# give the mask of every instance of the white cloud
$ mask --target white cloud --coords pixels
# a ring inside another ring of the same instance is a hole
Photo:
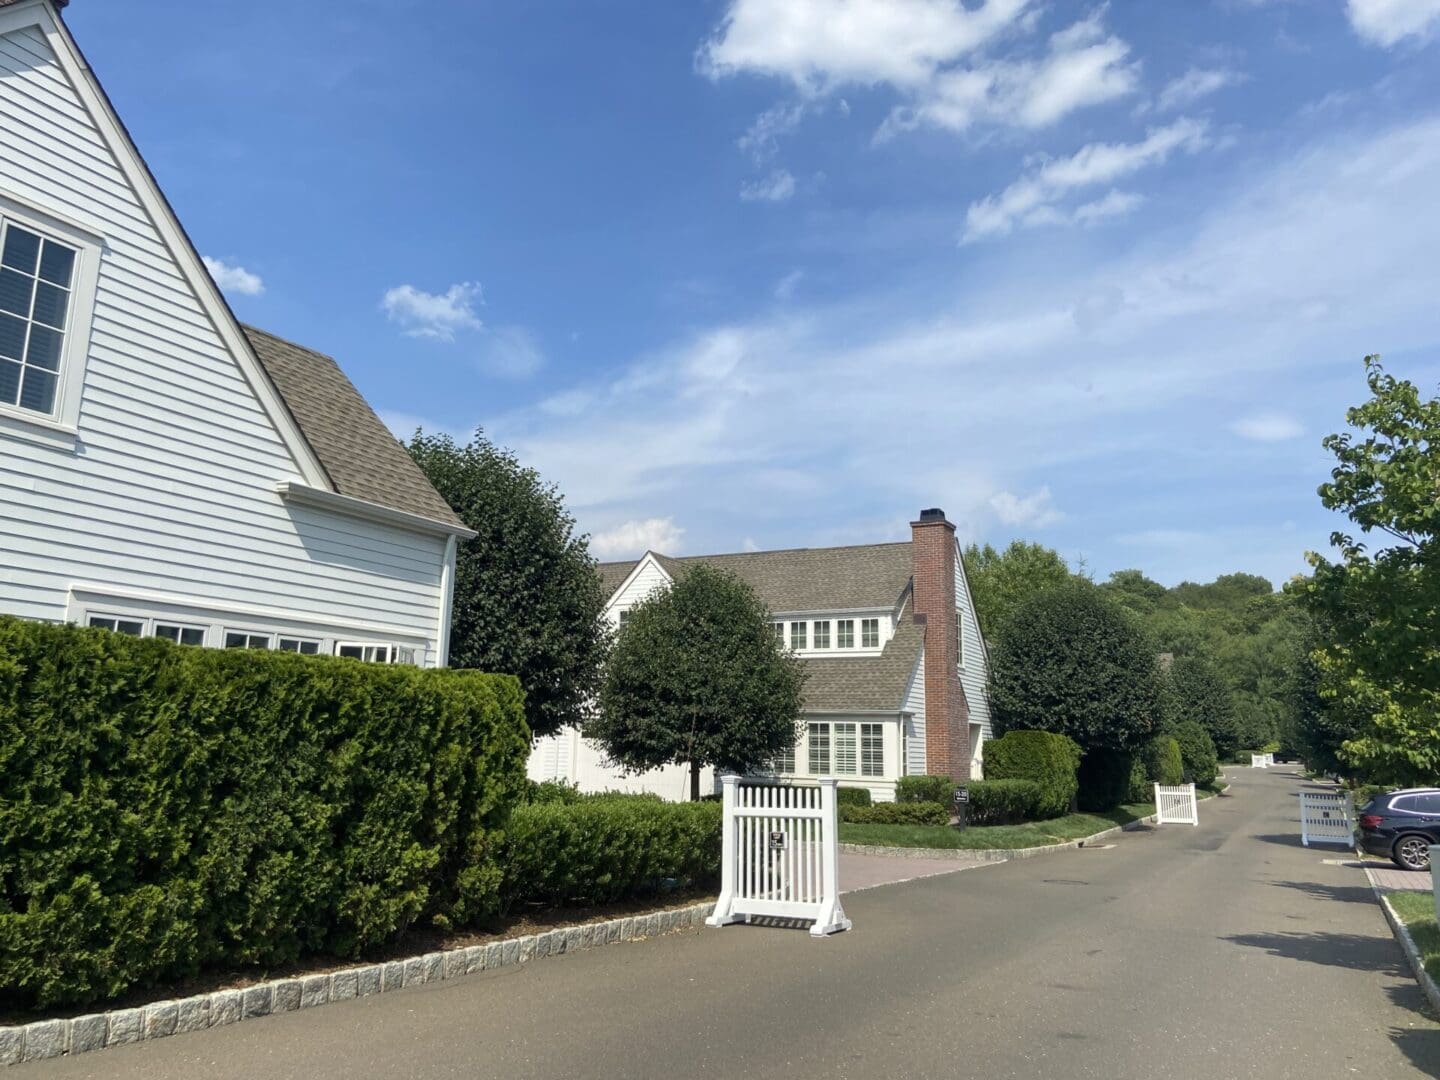
[[[1427,38],[1440,20],[1440,0],[1348,0],[1347,13],[1352,27],[1359,36],[1372,43],[1384,47],[1392,47],[1407,37]]]
[[[1049,159],[999,193],[970,204],[961,243],[1009,234],[1016,226],[1025,227],[1060,223],[1070,220],[1089,223],[1134,209],[1138,197],[1117,192],[1067,215],[1057,204],[1076,189],[1107,183],[1165,161],[1178,148],[1194,154],[1208,144],[1205,123],[1182,117],[1168,126],[1152,129],[1144,140],[1133,144],[1090,143],[1069,157]]]
[[[408,336],[422,337],[444,342],[453,342],[458,331],[479,329],[483,326],[474,309],[476,304],[483,302],[480,284],[469,282],[461,282],[450,286],[443,294],[430,294],[407,283],[390,289],[382,297],[381,306],[389,319],[402,327]]]
[[[1081,205],[1069,215],[1069,220],[1080,225],[1093,225],[1120,218],[1127,215],[1145,201],[1142,195],[1113,189],[1101,198]]]
[[[1184,107],[1215,92],[1243,81],[1244,75],[1228,69],[1205,69],[1192,67],[1183,74],[1170,82],[1161,91],[1158,98],[1158,107],[1165,111]]]
[[[782,301],[791,299],[805,275],[803,270],[797,268],[785,274],[776,284],[773,291],[775,298]]]
[[[1234,422],[1231,427],[1235,433],[1246,439],[1263,442],[1277,442],[1295,438],[1303,434],[1304,428],[1295,417],[1274,411],[1266,411],[1248,415]]]
[[[629,556],[638,556],[647,551],[655,551],[664,554],[674,554],[680,546],[685,530],[675,525],[671,517],[627,521],[615,527],[596,534],[590,538],[589,546],[595,556],[602,559],[614,559]]]
[[[716,34],[699,50],[699,68],[713,79],[745,72],[789,79],[802,93],[812,97],[844,85],[870,86],[885,83],[902,88],[926,85],[939,67],[977,49],[1017,22],[1030,5],[1030,0],[990,0],[971,10],[957,0],[733,0]]]
[[[999,521],[1008,526],[1041,528],[1064,519],[1064,514],[1052,505],[1050,489],[1046,485],[1027,496],[1018,496],[1008,491],[1002,491],[991,497],[989,504]]]
[[[263,294],[265,289],[262,279],[256,274],[238,265],[208,256],[202,256],[202,261],[217,286],[224,292],[248,296],[257,296]]]
[[[699,68],[713,79],[745,73],[788,80],[802,96],[799,104],[780,104],[762,114],[740,140],[741,149],[762,162],[773,154],[776,135],[795,129],[809,105],[847,86],[886,87],[903,99],[876,133],[880,140],[923,125],[962,132],[978,122],[1040,129],[1081,108],[1110,101],[1135,91],[1139,65],[1129,60],[1129,45],[1103,29],[1104,6],[1046,39],[1038,52],[1025,40],[1037,27],[1042,8],[1031,0],[992,0],[968,9],[960,0],[733,0],[719,28],[699,52]],[[992,56],[993,49],[1012,38],[1020,45],[1017,54],[1007,57]]]
[[[782,202],[792,197],[796,189],[796,180],[787,170],[780,169],[772,172],[763,179],[743,184],[740,190],[740,198],[744,201]]]

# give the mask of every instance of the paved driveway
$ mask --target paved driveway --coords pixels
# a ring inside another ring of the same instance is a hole
[[[855,931],[819,942],[797,931],[740,926],[600,949],[416,989],[13,1070],[12,1076],[152,1078],[359,1077],[807,1077],[1204,1078],[1399,1078],[1440,1074],[1440,1028],[1420,1013],[1421,1000],[1359,868],[1341,865],[1335,850],[1303,850],[1296,836],[1296,776],[1283,770],[1237,771],[1234,796],[1201,804],[1202,825],[1126,834],[1107,849],[1073,852],[871,889],[845,898]]]

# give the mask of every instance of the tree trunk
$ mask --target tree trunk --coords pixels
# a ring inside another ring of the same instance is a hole
[[[690,761],[690,798],[692,802],[698,802],[700,798],[700,764],[696,761]]]

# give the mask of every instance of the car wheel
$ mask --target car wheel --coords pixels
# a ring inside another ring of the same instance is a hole
[[[1392,858],[1395,863],[1403,869],[1414,871],[1424,871],[1430,868],[1429,848],[1432,842],[1428,837],[1413,834],[1400,837],[1394,845]]]

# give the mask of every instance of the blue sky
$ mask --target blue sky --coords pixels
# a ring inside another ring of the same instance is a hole
[[[1336,527],[1314,495],[1330,464],[1319,442],[1364,395],[1361,357],[1380,351],[1392,372],[1435,391],[1440,366],[1440,0],[1195,0],[1183,4],[920,0],[725,0],[671,4],[361,0],[321,5],[73,2],[67,21],[241,318],[335,355],[394,430],[486,431],[557,482],[600,556],[628,556],[651,545],[672,554],[899,539],[920,507],[943,506],[966,540],[1039,539],[1100,575],[1134,565],[1167,584],[1241,569],[1283,580]]]

